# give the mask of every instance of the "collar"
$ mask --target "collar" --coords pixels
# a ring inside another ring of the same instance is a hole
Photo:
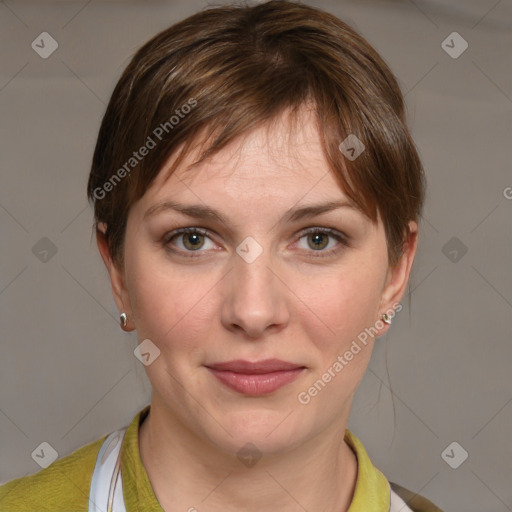
[[[358,471],[356,484],[353,499],[347,512],[380,512],[389,510],[390,498],[390,488],[389,483],[385,476],[373,465],[364,447],[357,437],[347,429],[346,429],[344,438],[356,455],[358,463]]]

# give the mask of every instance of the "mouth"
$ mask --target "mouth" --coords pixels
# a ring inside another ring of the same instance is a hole
[[[206,365],[206,367],[219,381],[231,389],[243,394],[257,396],[271,393],[294,381],[307,367],[304,366],[276,359],[269,359],[253,362],[242,360],[236,360]]]

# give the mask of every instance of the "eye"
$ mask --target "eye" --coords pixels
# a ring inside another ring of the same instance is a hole
[[[182,242],[182,248],[177,243],[179,251],[169,248],[172,252],[201,252],[200,249],[204,248],[205,244],[204,237],[211,241],[208,231],[198,228],[191,227],[189,228],[182,228],[170,233],[165,239],[164,246],[175,245],[170,243],[175,239]],[[212,247],[206,247],[207,249]]]
[[[321,257],[330,255],[336,253],[340,250],[349,245],[346,236],[341,233],[329,228],[318,228],[311,228],[303,232],[299,240],[306,239],[307,246],[306,250],[311,249],[309,252],[317,252],[322,254],[312,255],[314,257],[320,256]],[[333,246],[327,250],[323,250],[329,245],[329,238],[336,240],[339,244],[333,244]]]

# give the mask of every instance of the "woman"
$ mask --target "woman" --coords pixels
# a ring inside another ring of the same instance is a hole
[[[317,510],[326,511],[439,511],[435,504],[387,480],[371,462],[362,444],[347,428],[352,399],[368,365],[375,338],[385,334],[400,306],[415,255],[424,193],[423,169],[406,125],[403,101],[396,79],[376,51],[350,27],[332,15],[308,6],[284,1],[273,1],[252,7],[224,7],[205,10],[156,35],[136,53],[115,88],[100,129],[88,185],[88,196],[94,205],[98,248],[107,267],[123,330],[136,331],[140,343],[136,351],[153,386],[151,403],[136,415],[130,425],[81,448],[34,475],[12,481],[0,488],[0,501],[6,510],[119,511]]]

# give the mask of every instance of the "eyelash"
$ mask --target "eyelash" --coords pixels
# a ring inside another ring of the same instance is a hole
[[[298,239],[299,240],[308,235],[319,233],[328,235],[336,240],[342,245],[329,250],[320,250],[316,251],[312,250],[306,251],[312,253],[319,253],[317,254],[311,254],[311,257],[316,258],[328,257],[338,253],[342,249],[350,246],[348,242],[348,237],[341,233],[331,228],[322,228],[315,227],[311,228],[308,228],[302,231]],[[203,257],[199,254],[206,251],[199,250],[195,251],[184,251],[180,249],[172,249],[168,246],[172,240],[180,235],[193,233],[205,236],[211,239],[210,232],[201,228],[191,227],[181,228],[164,235],[163,244],[166,249],[173,253],[177,253],[186,257],[192,258]]]

